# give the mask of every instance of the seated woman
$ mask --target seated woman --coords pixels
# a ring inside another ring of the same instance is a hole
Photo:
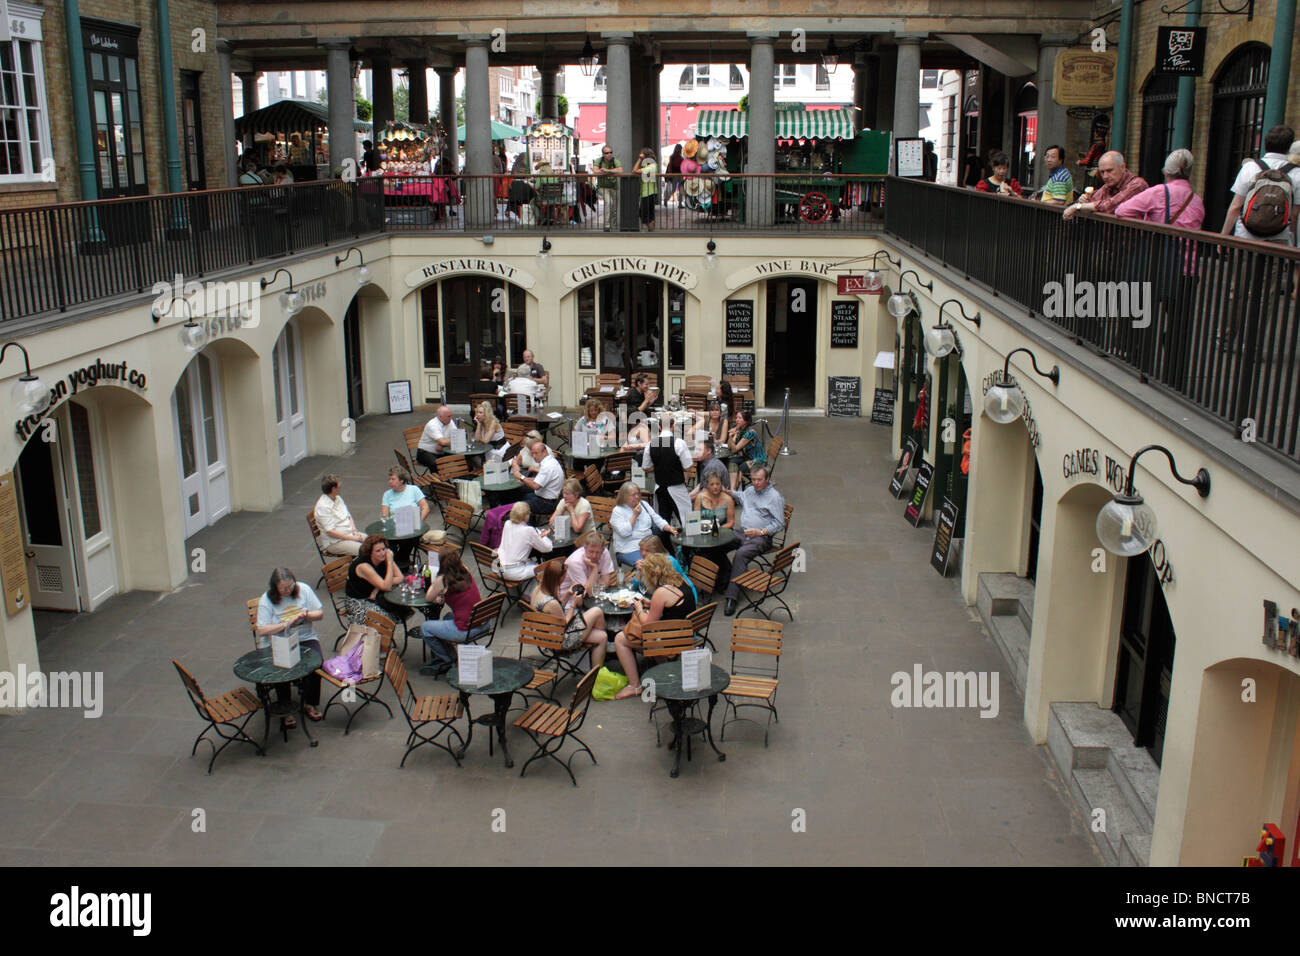
[[[439,573],[431,583],[426,596],[429,601],[442,604],[453,612],[451,617],[426,621],[421,627],[421,633],[432,657],[432,664],[421,668],[421,673],[436,677],[446,673],[454,663],[454,655],[449,645],[466,643],[487,629],[487,625],[482,625],[471,633],[468,629],[473,607],[480,601],[480,594],[471,574],[462,562],[460,550],[454,546],[446,546],[439,553]]]
[[[298,638],[300,648],[308,648],[323,653],[312,623],[324,617],[323,606],[310,587],[297,581],[292,572],[285,568],[276,568],[271,573],[267,589],[258,600],[255,636],[264,637],[291,632]],[[320,696],[320,678],[316,671],[303,679],[301,686],[306,716],[313,721],[321,721],[322,715],[317,709]],[[290,684],[276,684],[278,702],[285,704],[291,700]],[[290,715],[282,718],[283,725],[290,729],[296,727],[296,720]]]
[[[716,445],[727,444],[730,433],[730,425],[727,417],[723,414],[720,402],[712,399],[708,404],[707,413],[707,428]]]
[[[681,576],[673,568],[666,555],[652,554],[643,560],[640,574],[650,598],[636,598],[634,611],[625,629],[616,635],[615,646],[617,656],[629,681],[629,685],[617,694],[617,699],[624,699],[640,695],[642,691],[639,673],[636,666],[636,652],[642,645],[642,629],[644,625],[662,620],[683,620],[695,610],[695,599]]]
[[[622,485],[616,498],[616,506],[611,510],[610,523],[613,533],[613,550],[617,560],[625,565],[634,567],[641,557],[639,546],[640,541],[655,531],[665,530],[674,535],[678,533],[678,529],[670,525],[651,508],[648,503],[642,503],[640,488],[630,481]]]
[[[736,470],[732,472],[732,490],[738,489],[741,473],[748,477],[752,468],[767,463],[766,452],[758,438],[757,433],[752,423],[752,413],[741,409],[736,414],[731,446],[732,462],[736,463]]]
[[[475,408],[474,415],[475,428],[472,440],[488,444],[498,453],[496,457],[500,457],[499,452],[508,445],[508,441],[489,401],[483,401]],[[491,453],[487,457],[493,457]]]
[[[527,523],[532,510],[526,501],[514,502],[509,513],[509,520],[503,525],[501,541],[498,550],[498,559],[503,577],[509,582],[530,581],[534,576],[537,563],[532,557],[533,550],[549,553],[553,548],[553,543],[549,537],[550,529],[538,530]]]
[[[595,432],[601,434],[602,444],[606,443],[615,433],[615,423],[611,414],[603,411],[601,403],[594,399],[590,399],[586,402],[584,416],[575,423],[575,427],[586,429],[589,432]]]
[[[640,452],[650,443],[652,435],[649,420],[641,420],[629,426],[626,440],[620,449],[621,452]]]
[[[645,558],[652,554],[658,554],[666,557],[675,571],[683,578],[697,604],[699,600],[698,590],[677,558],[669,553],[661,540],[654,534],[642,539],[639,544],[641,559],[636,563],[637,575],[633,580],[640,588],[645,589],[640,577],[640,573],[643,567]]]
[[[345,607],[350,623],[363,624],[367,613],[373,611],[391,620],[395,624],[411,614],[411,608],[390,604],[385,598],[386,593],[399,585],[403,579],[401,569],[393,558],[382,535],[371,534],[362,542],[359,554],[350,564],[345,587]]]
[[[735,500],[724,486],[721,473],[711,471],[697,500],[697,508],[701,511],[701,520],[713,520],[720,529],[736,529]],[[725,590],[730,578],[731,561],[727,557],[728,553],[736,549],[739,543],[735,541],[729,544],[700,549],[697,553],[718,565],[719,570],[716,584],[717,590]]]
[[[571,519],[571,526],[575,540],[582,535],[592,521],[592,509],[589,501],[583,496],[584,485],[577,478],[568,478],[564,483],[560,502],[550,516],[549,523],[554,528],[556,517],[568,514]]]
[[[582,597],[564,589],[561,582],[565,579],[566,562],[556,557],[541,565],[538,585],[533,594],[532,603],[535,610],[564,622],[567,626],[562,641],[562,649],[568,653],[589,644],[591,651],[591,666],[596,669],[603,664],[607,651],[608,636],[605,627],[604,615],[600,608],[591,608],[579,614]]]
[[[534,442],[545,441],[539,431],[531,430],[524,436],[518,458],[522,469],[534,474],[539,470],[540,464],[531,456],[530,449]]]

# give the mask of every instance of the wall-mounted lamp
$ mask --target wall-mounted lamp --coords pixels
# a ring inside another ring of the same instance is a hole
[[[942,358],[952,353],[956,346],[956,340],[953,326],[945,321],[940,323],[926,331],[924,337],[924,346],[927,353],[936,358]]]
[[[830,264],[829,268],[844,266],[850,263],[871,260],[872,266],[865,274],[868,292],[877,293],[883,288],[883,278],[877,266],[878,258],[883,255],[889,263],[896,266],[900,265],[901,261],[890,256],[887,250],[882,249],[869,256],[858,257]]]
[[[1029,348],[1021,347],[1008,352],[999,381],[990,388],[985,396],[984,406],[986,415],[998,424],[1007,424],[1016,420],[1023,414],[1026,402],[1023,392],[1018,384],[1008,382],[1010,357],[1022,351],[1030,355],[1034,370],[1038,375],[1050,379],[1054,385],[1059,385],[1060,376],[1059,365],[1054,365],[1050,372],[1045,372],[1039,368],[1034,354]]]
[[[15,383],[11,391],[13,399],[23,417],[40,414],[48,408],[50,403],[50,389],[39,377],[32,374],[28,352],[22,344],[12,340],[0,348],[0,364],[10,347],[17,347],[24,357],[25,370]]]
[[[939,317],[942,318],[944,308],[951,303],[957,305],[962,316],[965,320],[976,325],[977,329],[981,325],[982,317],[981,313],[977,311],[973,316],[966,313],[963,305],[957,298],[949,298],[940,304],[939,313]]]
[[[903,293],[903,281],[909,273],[916,277],[914,284],[929,291],[933,292],[933,282],[923,283],[918,273],[914,270],[905,270],[900,274],[899,289],[891,295],[887,301],[887,308],[892,316],[902,319],[915,309],[919,313],[919,308],[914,297]]]
[[[480,237],[481,242],[486,246],[490,246],[494,244],[495,239],[493,235],[488,234]]]
[[[264,278],[260,280],[260,288],[264,291],[270,286],[282,272],[289,277],[289,286],[285,300],[286,313],[291,316],[301,311],[303,304],[303,295],[294,289],[292,274],[286,268],[278,268],[270,279]]]
[[[1134,491],[1133,482],[1134,471],[1138,458],[1148,451],[1155,450],[1162,452],[1168,460],[1172,474],[1179,482],[1195,487],[1201,498],[1209,497],[1211,484],[1210,473],[1204,468],[1200,468],[1192,479],[1184,478],[1178,472],[1171,451],[1160,445],[1152,444],[1139,449],[1131,458],[1124,492],[1116,495],[1099,512],[1096,523],[1097,535],[1103,546],[1112,553],[1121,556],[1131,557],[1145,552],[1157,539],[1157,524],[1154,512]]]
[[[544,263],[549,260],[552,247],[552,244],[547,237],[544,236],[542,244],[537,254],[540,261]]]
[[[716,260],[716,252],[717,244],[711,237],[706,244],[706,252],[703,258],[706,266],[712,266]]]
[[[357,247],[349,247],[343,255],[335,257],[335,261],[336,267],[340,266],[343,262],[347,261],[353,252],[357,252],[360,262],[360,267],[357,274],[358,284],[364,286],[372,281],[372,275],[371,271],[364,263],[364,257],[362,251]]]
[[[176,300],[186,307],[186,320],[179,332],[179,337],[182,345],[187,351],[196,352],[200,350],[207,344],[208,336],[207,329],[194,321],[192,308],[189,300],[183,299]]]
[[[840,57],[840,53],[836,46],[833,36],[829,41],[827,46],[821,55],[821,61],[824,68],[828,74],[833,74],[836,70]]]

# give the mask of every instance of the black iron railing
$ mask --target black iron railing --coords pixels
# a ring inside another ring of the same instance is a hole
[[[1059,207],[922,182],[890,178],[885,230],[989,289],[995,295],[1069,332],[1076,340],[1129,367],[1142,380],[1174,392],[1241,435],[1296,461],[1300,454],[1300,314],[1296,301],[1300,278],[1300,252],[1287,247],[1099,215],[1063,220]]]

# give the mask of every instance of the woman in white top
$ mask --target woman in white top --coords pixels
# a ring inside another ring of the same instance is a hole
[[[556,516],[568,514],[571,518],[571,527],[575,539],[587,529],[592,515],[592,507],[583,495],[584,487],[576,478],[569,478],[564,483],[560,502],[548,521],[553,529]]]
[[[553,543],[548,536],[549,529],[539,530],[527,524],[531,511],[527,502],[519,501],[514,504],[509,513],[509,519],[503,527],[501,540],[498,550],[498,559],[503,577],[511,582],[524,581],[533,578],[537,563],[532,557],[533,549],[547,554],[553,550]]]
[[[617,561],[634,568],[641,558],[639,541],[656,531],[665,529],[675,536],[679,529],[670,525],[647,504],[642,502],[640,490],[635,484],[629,481],[620,488],[616,500],[616,506],[611,510],[610,524],[613,531],[613,550]]]
[[[490,402],[484,400],[474,410],[475,427],[473,440],[485,443],[492,446],[494,450],[499,451],[506,446],[507,441],[503,428],[495,415]],[[493,456],[495,460],[500,460],[500,454]]]
[[[602,404],[594,399],[590,399],[585,403],[585,416],[576,423],[590,433],[597,433],[601,435],[603,444],[606,437],[613,434],[615,427],[612,415],[602,413]]]
[[[315,504],[314,515],[320,535],[319,543],[325,554],[352,556],[359,555],[360,545],[365,536],[359,532],[351,515],[340,494],[342,483],[336,474],[328,474],[323,477],[321,485],[323,494]]]
[[[255,628],[255,637],[268,639],[273,635],[289,633],[297,637],[300,649],[310,649],[322,654],[319,639],[314,630],[314,623],[323,619],[324,615],[322,603],[307,585],[297,582],[292,572],[284,568],[276,568],[271,573],[267,590],[259,599]],[[316,672],[302,679],[301,688],[306,716],[313,721],[322,720],[322,714],[317,710],[320,694],[320,678]],[[277,698],[286,705],[290,699],[290,688],[288,684],[277,685]],[[291,716],[282,717],[285,726],[291,729],[296,727],[296,720]]]
[[[530,449],[535,441],[545,441],[538,430],[531,430],[525,435],[518,458],[521,468],[527,471],[534,472],[538,471],[540,466],[530,453]]]

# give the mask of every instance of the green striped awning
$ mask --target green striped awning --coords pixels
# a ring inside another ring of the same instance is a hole
[[[780,111],[776,113],[776,137],[783,139],[830,138],[841,139],[852,139],[855,133],[851,108],[838,108],[827,110],[800,110]],[[700,110],[696,125],[696,136],[701,137],[743,137],[748,135],[748,114],[733,110]]]

